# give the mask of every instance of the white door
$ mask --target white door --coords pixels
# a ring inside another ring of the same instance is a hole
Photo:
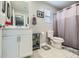
[[[30,34],[31,35],[27,34],[29,35],[23,35],[21,36],[20,47],[20,57],[26,57],[30,55],[32,55],[32,35]]]
[[[15,36],[7,36],[3,37],[3,57],[8,58],[13,58],[18,57],[18,53],[17,50],[18,52],[17,47],[18,49],[17,42],[17,37]]]

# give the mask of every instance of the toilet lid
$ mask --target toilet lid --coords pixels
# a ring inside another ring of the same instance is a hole
[[[62,38],[57,37],[53,37],[53,41],[56,42],[64,42],[64,39]]]

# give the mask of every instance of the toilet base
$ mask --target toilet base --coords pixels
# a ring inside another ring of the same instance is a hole
[[[56,48],[61,49],[62,49],[63,45],[62,47],[62,43],[52,43],[51,45]]]

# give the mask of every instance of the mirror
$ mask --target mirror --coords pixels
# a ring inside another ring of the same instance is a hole
[[[15,15],[15,20],[16,18],[15,23],[15,25],[18,26],[24,26],[24,16],[22,15]]]
[[[29,24],[29,20],[28,20],[29,18],[28,17],[29,15],[28,15],[29,13],[28,13],[28,2],[25,2],[25,1],[11,1],[12,10],[14,10],[14,13],[13,13],[13,11],[12,11],[11,17],[12,19],[11,20],[13,23],[15,23],[15,26],[27,26]],[[13,15],[13,14],[15,14]],[[14,18],[14,19],[13,19]],[[14,20],[14,21],[13,21]]]

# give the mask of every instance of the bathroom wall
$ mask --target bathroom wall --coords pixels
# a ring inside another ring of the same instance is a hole
[[[4,15],[6,14],[2,12],[2,1],[0,1],[0,24],[4,25],[6,16]]]
[[[52,6],[48,4],[47,4],[44,2],[38,1],[40,2],[29,2],[29,17],[30,23],[30,27],[33,28],[33,33],[40,32],[44,32],[44,33],[48,31],[49,29],[53,29],[53,13],[55,13],[57,11],[56,8],[55,8]],[[37,10],[46,10],[44,9],[50,10],[51,14],[51,16],[52,24],[49,24],[44,22],[44,18],[41,18],[37,17]],[[40,39],[41,43],[47,42],[46,41],[46,34],[42,34],[44,35],[41,35],[41,41]],[[34,14],[37,20],[37,24],[36,25],[32,25],[32,20]]]

